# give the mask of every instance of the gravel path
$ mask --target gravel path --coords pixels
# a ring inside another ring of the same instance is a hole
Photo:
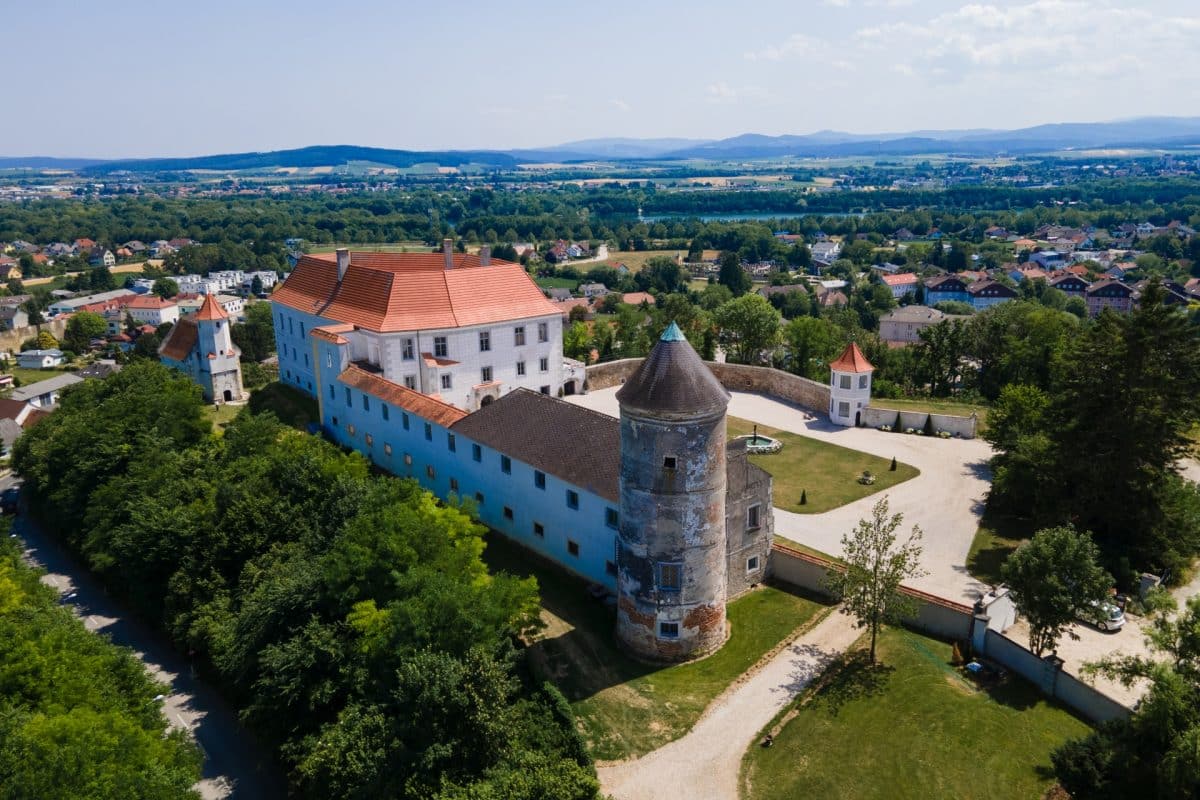
[[[598,769],[603,791],[617,800],[661,800],[737,800],[739,795],[738,778],[743,755],[761,730],[798,694],[861,635],[850,618],[835,611],[787,647],[744,682],[716,701],[687,735],[637,760]]]

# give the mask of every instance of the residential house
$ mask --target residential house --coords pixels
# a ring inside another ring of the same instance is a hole
[[[245,305],[245,300],[239,296],[223,294],[217,294],[215,298],[217,302],[226,313],[236,322],[242,318]]]
[[[894,347],[917,343],[920,341],[920,331],[944,321],[970,318],[963,315],[951,315],[930,307],[919,305],[897,307],[880,318],[880,338]]]
[[[828,240],[816,242],[810,247],[811,253],[814,259],[828,264],[837,259],[842,249],[842,243],[839,241]]]
[[[172,300],[163,299],[152,293],[142,295],[134,295],[121,303],[122,310],[138,323],[157,326],[167,322],[175,323],[179,318],[179,305]]]
[[[10,452],[16,440],[27,430],[47,415],[47,411],[42,410],[26,402],[9,398],[0,398],[0,438],[3,442],[6,452]]]
[[[563,287],[552,287],[546,290],[549,299],[556,302],[562,302],[572,298],[572,293],[570,289]]]
[[[39,250],[38,246],[27,241],[18,239],[13,241],[9,247],[14,251],[20,253],[26,253],[33,254],[38,252]]]
[[[828,308],[848,305],[848,296],[839,290],[826,288],[818,284],[817,291],[816,302],[823,308]]]
[[[1063,292],[1070,297],[1078,297],[1086,301],[1087,293],[1090,283],[1082,277],[1073,273],[1065,272],[1051,279],[1049,283],[1050,286]]]
[[[577,307],[582,307],[585,311],[585,320],[590,320],[595,318],[595,314],[590,300],[583,298],[572,298],[555,304],[561,308],[563,320],[565,321],[569,320],[571,311]]]
[[[1048,280],[1049,274],[1047,271],[1039,267],[1033,266],[1015,266],[1007,271],[1006,275],[1017,284],[1028,280],[1032,281],[1037,279]]]
[[[1092,284],[1088,287],[1086,298],[1089,315],[1093,316],[1097,315],[1105,308],[1110,308],[1115,311],[1124,313],[1132,310],[1134,290],[1128,285],[1113,279],[1103,279]]]
[[[147,251],[147,246],[142,242],[138,240],[132,240],[123,244],[123,247],[136,255]]]
[[[90,252],[97,247],[97,243],[93,240],[89,238],[77,238],[72,244],[73,254],[80,255]]]
[[[869,269],[884,274],[897,274],[905,269],[900,265],[889,262],[883,262],[885,263],[872,265]]]
[[[15,305],[2,305],[0,308],[0,330],[10,331],[15,329],[28,327],[29,323],[28,313],[19,306]]]
[[[1009,237],[1009,233],[1004,227],[993,225],[987,228],[984,233],[985,237],[991,239],[1006,239]]]
[[[115,266],[116,262],[116,258],[112,251],[105,248],[97,248],[92,250],[89,259],[89,264],[93,266],[102,266],[108,268]]]
[[[21,279],[23,275],[18,260],[7,256],[0,256],[0,276],[7,280]]]
[[[89,295],[59,299],[52,303],[47,310],[47,317],[54,317],[73,313],[85,306],[110,300],[114,300],[134,297],[137,294],[126,289],[119,289]]]
[[[914,240],[916,237],[908,228],[900,228],[895,231],[892,238],[897,241],[902,242],[906,242]]]
[[[28,369],[46,369],[61,366],[65,360],[63,352],[58,349],[38,349],[19,352],[17,358],[18,366]]]
[[[104,379],[121,370],[122,365],[111,359],[98,359],[91,364],[81,369],[75,374],[84,379]]]
[[[178,238],[173,238],[167,242],[168,246],[174,250],[181,249],[185,247],[191,246],[196,244],[195,240],[184,237],[180,237]]]
[[[1046,270],[1053,270],[1065,266],[1067,262],[1065,254],[1053,250],[1034,252],[1029,255],[1028,262],[1037,265]]]
[[[609,292],[608,288],[602,283],[584,283],[579,286],[580,293],[586,298],[593,299],[607,295]]]
[[[971,303],[976,311],[982,310],[1006,301],[1016,299],[1018,293],[1007,285],[986,277],[969,285],[966,289],[971,297]]]
[[[36,409],[47,409],[56,404],[62,391],[68,387],[83,382],[83,378],[69,372],[56,375],[45,380],[30,384],[14,389],[10,395],[11,399],[30,404]]]
[[[885,274],[881,276],[881,280],[890,290],[894,298],[898,299],[910,294],[915,294],[917,289],[919,279],[917,275],[913,273],[900,273],[898,274]]]
[[[972,304],[972,298],[967,289],[967,285],[963,279],[953,274],[932,277],[925,281],[925,303],[930,306],[934,306],[942,302],[954,301]]]

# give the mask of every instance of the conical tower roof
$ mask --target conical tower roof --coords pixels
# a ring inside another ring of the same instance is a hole
[[[227,319],[228,315],[215,299],[211,293],[205,295],[205,298],[201,306],[196,313],[195,319],[213,321],[211,320]]]
[[[649,355],[616,394],[622,408],[644,413],[652,417],[676,417],[699,416],[723,410],[727,407],[730,396],[693,348],[677,325],[673,321]]]
[[[875,369],[854,342],[850,342],[839,357],[829,364],[830,369],[835,371],[856,373],[871,372]]]

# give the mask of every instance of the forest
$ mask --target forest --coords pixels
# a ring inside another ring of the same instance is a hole
[[[262,740],[272,746],[296,796],[318,798],[596,797],[596,778],[566,702],[553,686],[532,680],[520,655],[521,634],[538,625],[539,593],[535,582],[489,572],[483,562],[484,532],[467,506],[442,505],[412,482],[379,475],[359,456],[281,424],[271,414],[243,412],[218,435],[203,414],[198,386],[150,360],[136,360],[107,381],[88,381],[65,393],[56,412],[20,439],[13,454],[35,517],[60,536],[105,584],[182,649],[193,652],[202,673],[215,683]]]

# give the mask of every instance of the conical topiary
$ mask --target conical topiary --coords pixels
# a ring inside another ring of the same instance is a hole
[[[934,433],[934,428],[931,414],[927,414],[927,417],[923,429],[924,435],[928,436],[932,436]]]
[[[902,419],[901,412],[897,411],[897,416],[892,428],[893,432],[903,432]]]
[[[897,461],[895,457],[892,458],[890,466],[889,471],[896,471],[898,466]]]
[[[806,505],[807,501],[806,490],[802,490],[801,497],[799,503],[801,505]]]

